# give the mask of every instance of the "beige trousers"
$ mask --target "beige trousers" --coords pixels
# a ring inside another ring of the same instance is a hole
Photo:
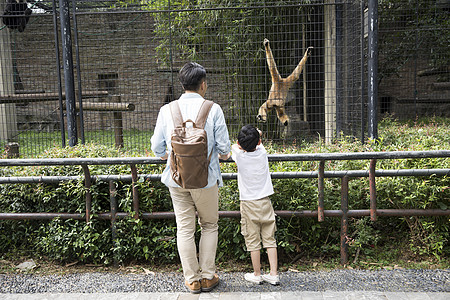
[[[203,278],[212,279],[215,272],[215,260],[218,238],[218,186],[216,185],[210,188],[200,189],[189,189],[169,187],[177,223],[177,246],[182,266],[185,279],[190,283]],[[199,251],[197,259],[197,249],[195,241],[196,221],[196,211],[198,214],[198,222],[201,228],[201,235],[199,243]]]

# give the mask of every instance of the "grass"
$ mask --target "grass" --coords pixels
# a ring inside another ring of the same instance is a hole
[[[22,158],[30,158],[38,156],[49,148],[62,147],[61,134],[60,132],[47,132],[25,131],[19,135],[20,154]],[[121,151],[133,156],[141,156],[150,152],[150,139],[152,135],[152,131],[124,130],[123,135],[124,146]],[[94,143],[101,144],[115,149],[115,143],[114,132],[111,130],[99,130],[95,131],[90,131],[85,133],[85,144]],[[65,145],[69,146],[69,142],[66,138]],[[77,143],[81,143],[81,138],[79,138]]]
[[[414,120],[399,121],[388,116],[379,122],[379,139],[376,144],[368,140],[363,146],[354,139],[350,137],[344,137],[342,141],[347,141],[348,145],[347,150],[351,152],[356,151],[395,151],[406,150],[410,151],[419,150],[439,150],[449,149],[450,139],[450,118],[421,118]],[[36,157],[50,148],[62,146],[61,137],[61,132],[50,132],[24,131],[19,134],[20,155],[24,158],[29,158]],[[151,138],[153,131],[127,130],[123,130],[124,147],[120,150],[128,156],[137,156],[150,155]],[[287,145],[280,144],[285,150],[289,150],[294,153],[299,151],[304,152],[311,150],[318,152],[323,152],[344,151],[342,147],[343,143],[324,145],[319,141],[314,142],[304,141],[289,142]],[[115,147],[114,133],[113,130],[98,130],[85,132],[85,140],[86,144],[92,143],[101,144],[113,148]],[[281,147],[273,142],[275,151]],[[68,139],[65,145],[69,145]],[[78,142],[81,143],[80,137]],[[402,138],[398,138],[401,134]]]

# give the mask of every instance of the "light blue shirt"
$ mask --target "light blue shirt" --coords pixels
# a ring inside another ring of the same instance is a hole
[[[222,109],[218,104],[214,104],[211,109],[204,128],[207,133],[208,141],[208,153],[212,152],[208,172],[208,185],[204,188],[209,188],[216,184],[223,186],[222,176],[221,174],[218,155],[224,155],[230,153],[230,144],[229,135]],[[170,109],[168,103],[160,109],[153,135],[151,139],[151,148],[156,157],[163,157],[167,152],[169,156],[166,166],[162,174],[161,180],[166,186],[173,187],[180,187],[171,178],[170,162],[171,142],[171,136],[174,126]],[[200,107],[204,100],[202,96],[196,93],[185,93],[179,98],[178,103],[184,120],[190,119],[195,121]]]

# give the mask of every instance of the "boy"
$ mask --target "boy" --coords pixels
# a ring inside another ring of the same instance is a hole
[[[247,250],[251,253],[251,259],[254,273],[245,273],[244,278],[248,281],[259,284],[265,281],[273,285],[280,284],[277,268],[277,245],[274,236],[276,228],[274,211],[269,196],[274,193],[270,175],[267,154],[265,149],[261,142],[261,132],[256,128],[251,125],[244,125],[238,135],[238,142],[232,146],[232,158],[236,163],[238,170],[238,183],[240,198],[241,226],[241,232],[244,236]],[[270,267],[270,273],[262,275],[261,270],[260,258],[261,240],[263,245],[267,250]]]

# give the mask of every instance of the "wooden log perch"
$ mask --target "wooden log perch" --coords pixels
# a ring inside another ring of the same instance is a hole
[[[433,83],[432,86],[434,90],[450,90],[450,82],[436,82],[438,83]]]
[[[441,66],[441,67],[429,69],[423,70],[418,72],[417,74],[419,77],[426,76],[430,76],[442,74],[450,73],[450,66]]]
[[[0,96],[0,104],[9,103],[24,103],[33,102],[54,101],[59,100],[59,93],[31,93],[27,94],[16,94]],[[82,93],[82,98],[100,98],[109,96],[108,91],[86,91]],[[62,95],[62,99],[65,99],[65,94],[63,91]]]
[[[120,111],[134,111],[135,109],[135,105],[131,103],[106,102],[83,102],[83,110],[86,111],[109,111],[113,112]],[[79,109],[79,104],[80,103],[76,102],[76,109]]]

